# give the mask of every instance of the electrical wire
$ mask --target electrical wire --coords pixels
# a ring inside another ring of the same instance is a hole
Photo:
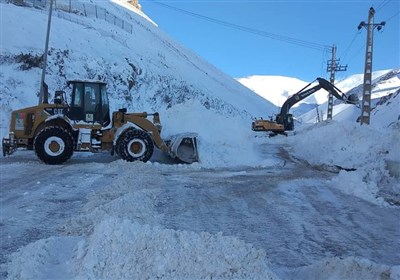
[[[385,21],[386,23],[393,19],[394,18],[398,15],[400,14],[400,10],[398,11],[393,15],[386,20]]]
[[[276,40],[308,48],[321,51],[324,51],[331,48],[330,46],[300,39],[298,39],[282,35],[272,33],[243,26],[213,18],[196,13],[192,12],[182,9],[163,3],[152,0],[154,1],[148,1],[149,3],[153,3],[166,8],[198,18],[204,20],[227,27],[249,33]]]
[[[332,51],[327,49],[324,51],[323,52],[321,66],[321,75],[319,76],[323,77],[327,77],[327,62],[329,58],[328,53],[328,51]]]
[[[344,51],[343,50],[343,54],[340,56],[343,60],[346,57],[350,50],[357,38],[359,38],[359,36],[357,36],[361,33],[360,31],[356,31],[356,32],[353,37],[351,41]]]
[[[365,48],[365,47],[363,44],[356,52],[348,61],[347,64],[351,64],[350,63],[356,56],[358,56],[358,55],[363,48]]]
[[[387,4],[391,2],[391,0],[385,0],[381,2],[379,6],[375,9],[375,12],[377,12],[384,8]]]

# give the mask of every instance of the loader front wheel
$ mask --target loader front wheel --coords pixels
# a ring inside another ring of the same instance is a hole
[[[68,160],[72,156],[73,152],[73,138],[69,131],[61,127],[50,126],[43,129],[37,134],[34,140],[34,145],[35,151],[40,160],[47,164],[61,164]]]
[[[120,157],[125,160],[130,162],[139,160],[140,161],[147,162],[151,157],[153,155],[154,147],[153,141],[151,137],[147,132],[140,130],[133,129],[125,132],[121,135],[117,142],[118,147],[116,149]]]

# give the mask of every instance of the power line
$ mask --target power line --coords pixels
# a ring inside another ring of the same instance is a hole
[[[365,47],[363,44],[353,55],[347,62],[349,65],[351,61],[357,56],[358,56],[362,49],[366,48]]]
[[[359,37],[357,36],[361,33],[360,31],[356,31],[356,32],[348,46],[343,53],[341,57],[342,57],[343,60],[347,55],[349,52],[349,51],[357,38]]]
[[[383,0],[375,10],[377,12],[384,8],[387,4],[391,2],[391,0],[384,0],[384,2]]]
[[[388,22],[394,18],[398,15],[400,14],[400,10],[398,11],[394,14],[394,15],[390,17],[386,20],[384,21],[387,22]]]
[[[149,3],[153,3],[166,8],[198,18],[217,24],[228,27],[234,29],[272,39],[308,48],[323,51],[331,48],[330,46],[313,42],[308,41],[268,32],[247,27],[228,22],[206,16],[196,13],[192,12],[162,3],[157,1],[149,1]]]

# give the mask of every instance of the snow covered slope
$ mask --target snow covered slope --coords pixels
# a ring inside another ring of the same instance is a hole
[[[76,11],[70,15],[56,10],[53,17],[46,79],[51,93],[59,89],[67,90],[65,86],[67,79],[99,79],[108,82],[108,90],[111,95],[111,109],[115,110],[125,106],[130,111],[159,111],[164,128],[163,137],[182,132],[190,131],[200,133],[200,156],[202,161],[212,164],[215,152],[224,164],[224,156],[235,152],[233,147],[247,145],[247,137],[252,133],[249,129],[252,117],[275,111],[274,106],[173,40],[152,22],[138,14],[120,5],[120,1],[98,1],[98,7],[85,3],[85,11]],[[1,2],[2,50],[0,61],[2,76],[0,82],[1,114],[1,137],[8,133],[10,111],[37,104],[42,62],[41,57],[44,47],[47,18],[46,11],[27,7],[21,7]],[[133,28],[131,33],[88,12],[96,10],[105,9],[107,13],[132,24]],[[221,136],[219,125],[239,128],[226,130]],[[74,1],[74,7],[79,7],[79,1]],[[223,149],[210,149],[217,145]],[[252,153],[249,146],[248,153]]]

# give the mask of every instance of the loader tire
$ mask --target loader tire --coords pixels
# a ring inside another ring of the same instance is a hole
[[[124,141],[123,140],[125,136],[125,133],[129,131],[130,130],[127,130],[123,132],[118,138],[114,147],[114,150],[117,155],[122,158],[122,153],[124,149],[124,144],[120,142]]]
[[[36,136],[34,140],[34,148],[37,155],[44,163],[53,165],[57,164],[61,164],[68,160],[72,156],[73,152],[73,137],[69,131],[61,127],[50,126],[41,130]]]
[[[139,161],[146,162],[152,157],[154,149],[153,141],[150,135],[146,132],[141,130],[132,129],[123,133],[118,140],[116,150],[118,155],[123,159],[127,161],[131,162],[139,160]]]

